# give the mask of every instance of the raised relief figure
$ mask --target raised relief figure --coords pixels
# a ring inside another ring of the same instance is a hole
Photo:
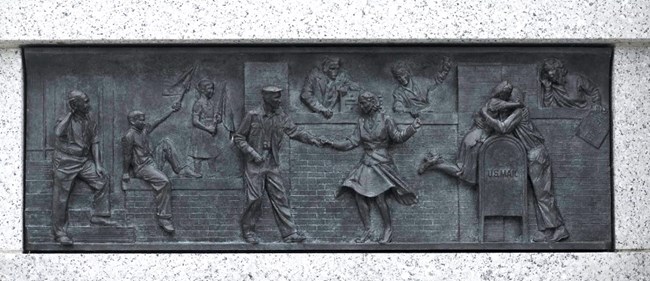
[[[315,137],[296,126],[289,116],[281,108],[281,99],[282,89],[274,86],[269,86],[262,89],[263,104],[259,107],[248,112],[245,116],[240,126],[234,135],[234,143],[246,155],[246,162],[244,174],[245,191],[247,202],[241,221],[242,234],[245,241],[252,244],[260,243],[256,231],[256,224],[262,214],[262,197],[265,191],[268,195],[276,222],[278,226],[284,242],[291,243],[301,242],[305,240],[305,236],[297,231],[290,208],[287,194],[280,171],[280,149],[285,133],[292,139],[308,144],[319,146],[323,145],[323,139]]]
[[[533,241],[538,242],[556,242],[569,238],[569,233],[566,228],[555,199],[552,182],[551,163],[547,150],[544,144],[544,138],[531,121],[529,111],[527,107],[517,108],[513,110],[512,108],[501,108],[497,113],[495,118],[489,111],[488,106],[484,106],[481,110],[481,114],[485,121],[485,125],[492,129],[496,134],[511,134],[523,144],[526,150],[528,157],[528,175],[532,184],[536,214],[538,231],[533,237]],[[511,95],[512,102],[519,103],[522,98],[518,95]],[[507,95],[497,96],[504,99]],[[512,85],[507,88],[512,90]]]
[[[309,46],[230,47],[112,48],[25,48],[24,153],[24,251],[49,252],[245,251],[268,252],[445,250],[482,251],[612,250],[612,137],[610,96],[611,62],[615,50],[609,47],[515,46]]]
[[[57,242],[65,246],[73,245],[73,241],[68,234],[66,228],[68,220],[67,212],[69,199],[72,188],[76,180],[84,181],[94,192],[90,223],[102,225],[112,225],[116,223],[109,219],[111,215],[109,196],[109,181],[108,176],[101,164],[98,130],[96,121],[91,117],[89,99],[85,93],[74,89],[67,95],[67,104],[70,111],[62,118],[58,119],[54,131],[56,138],[55,149],[53,158],[54,186],[52,196],[52,231]]]
[[[195,172],[189,167],[183,166],[178,159],[178,155],[171,141],[167,138],[162,139],[156,147],[152,150],[150,144],[149,134],[174,113],[180,110],[181,106],[179,101],[172,106],[171,110],[150,124],[146,122],[146,117],[144,113],[140,111],[131,111],[128,115],[128,119],[130,127],[122,139],[123,157],[123,172],[122,181],[129,182],[132,176],[145,182],[151,186],[156,192],[155,196],[157,221],[160,227],[167,233],[173,233],[175,230],[171,220],[172,216],[171,209],[171,194],[172,188],[171,181],[162,170],[166,162],[169,163],[173,171],[180,175],[195,178],[201,177],[201,175]]]
[[[303,103],[313,112],[320,113],[327,119],[331,118],[334,112],[341,110],[341,99],[351,91],[361,91],[362,87],[356,82],[352,81],[348,74],[341,69],[341,62],[340,58],[333,58],[329,57],[324,59],[321,65],[321,69],[315,68],[311,71],[305,79],[300,98]]]
[[[430,152],[422,161],[418,169],[418,174],[422,174],[428,170],[437,170],[454,177],[456,177],[468,183],[473,185],[478,183],[477,177],[478,171],[478,156],[482,144],[493,132],[492,128],[486,125],[484,118],[479,109],[473,116],[473,123],[471,128],[465,135],[459,146],[456,162],[452,163],[443,159],[440,155]],[[488,114],[495,116],[501,111],[524,107],[522,103],[509,101],[513,90],[512,86],[509,82],[505,81],[492,88],[491,97],[485,105],[488,110]]]
[[[562,61],[556,58],[550,58],[543,61],[539,78],[542,86],[543,100],[544,107],[586,108],[590,105],[593,110],[602,110],[600,91],[596,85],[588,78],[580,74],[568,73]]]
[[[202,167],[202,163],[207,162],[212,171],[216,170],[216,160],[220,156],[225,145],[230,145],[219,142],[222,140],[230,140],[231,131],[234,131],[232,118],[224,118],[225,105],[227,96],[227,88],[225,83],[219,85],[219,100],[214,99],[215,91],[215,83],[209,80],[201,80],[197,86],[197,90],[201,96],[194,102],[192,109],[192,124],[191,139],[189,155],[194,161],[194,171],[201,173]],[[217,135],[223,135],[218,138]]]
[[[417,203],[417,196],[400,176],[388,150],[392,144],[405,142],[418,131],[421,125],[420,120],[416,118],[413,123],[403,130],[399,130],[392,118],[384,114],[381,110],[378,97],[374,94],[369,92],[365,92],[358,97],[358,102],[362,115],[359,119],[352,135],[345,140],[334,142],[326,141],[325,145],[329,145],[335,149],[346,151],[359,146],[363,147],[364,153],[360,163],[354,168],[343,182],[341,187],[337,193],[337,198],[345,191],[353,191],[359,213],[364,229],[363,234],[354,241],[358,243],[363,243],[371,239],[370,218],[370,204],[374,201],[379,209],[383,224],[383,233],[377,242],[388,243],[392,240],[393,232],[390,211],[386,198],[389,194],[393,195],[397,202],[406,205],[412,205]]]
[[[391,73],[398,84],[393,93],[393,111],[400,113],[410,113],[414,118],[419,116],[419,113],[425,110],[431,105],[430,100],[430,95],[434,89],[440,85],[445,79],[451,68],[451,63],[449,57],[444,57],[441,63],[440,68],[437,74],[433,79],[423,77],[413,76],[409,67],[403,62],[399,62],[391,67]]]

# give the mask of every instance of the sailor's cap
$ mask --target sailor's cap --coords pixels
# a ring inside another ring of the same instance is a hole
[[[262,94],[266,94],[281,93],[283,89],[277,86],[265,86],[261,91]]]

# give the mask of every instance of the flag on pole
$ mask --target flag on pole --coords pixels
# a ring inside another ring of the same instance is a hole
[[[180,100],[181,102],[186,92],[190,89],[192,80],[196,71],[198,67],[198,64],[195,64],[183,72],[171,85],[166,87],[163,91],[163,96],[181,96]]]
[[[234,132],[235,130],[232,108],[229,102],[230,100],[229,94],[228,87],[226,82],[216,84],[218,91],[220,94],[220,99],[218,105],[219,110],[218,114],[221,114],[222,120],[222,125],[229,131]]]

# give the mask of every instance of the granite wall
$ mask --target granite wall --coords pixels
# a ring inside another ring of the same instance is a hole
[[[420,280],[443,279],[482,280],[642,280],[650,278],[650,168],[649,152],[650,90],[650,3],[643,1],[466,1],[459,3],[448,1],[317,1],[307,5],[294,0],[277,3],[271,1],[208,3],[196,1],[58,1],[16,0],[0,2],[0,46],[0,96],[5,107],[0,113],[0,247],[0,276],[2,280],[140,279],[307,280]],[[381,42],[452,43],[603,43],[615,45],[612,88],[615,252],[592,253],[438,253],[234,254],[23,254],[23,92],[21,46],[26,44],[93,43],[115,44],[134,43],[251,43]]]

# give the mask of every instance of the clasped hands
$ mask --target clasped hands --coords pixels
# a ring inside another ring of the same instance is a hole
[[[331,146],[333,145],[333,141],[323,137],[317,137],[313,139],[312,138],[311,144],[318,147]],[[264,153],[260,154],[259,152],[253,152],[255,153],[251,153],[252,161],[257,164],[260,164],[264,162],[269,158],[269,154],[268,153]]]
[[[314,140],[313,144],[318,147],[333,147],[334,145],[334,141],[324,137],[319,137]],[[414,129],[418,130],[422,125],[421,121],[419,118],[415,118],[412,123],[411,125]]]

